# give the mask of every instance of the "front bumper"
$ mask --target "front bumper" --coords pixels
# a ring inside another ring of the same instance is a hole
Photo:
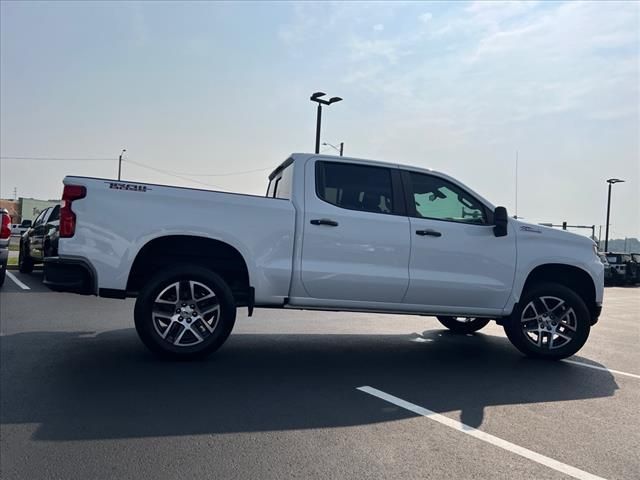
[[[44,259],[43,278],[43,283],[53,290],[91,295],[96,294],[95,283],[95,274],[92,268],[85,260],[56,257],[48,257]]]

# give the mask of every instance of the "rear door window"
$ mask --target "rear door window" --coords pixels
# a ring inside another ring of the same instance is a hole
[[[386,214],[392,214],[398,207],[394,205],[391,172],[388,168],[345,163],[320,161],[316,163],[316,193],[319,198],[328,203],[344,209]]]

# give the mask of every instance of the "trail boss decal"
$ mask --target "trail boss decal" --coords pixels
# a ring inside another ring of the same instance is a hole
[[[104,182],[108,184],[110,189],[122,190],[142,192],[145,192],[151,189],[144,185],[129,184],[117,182]]]

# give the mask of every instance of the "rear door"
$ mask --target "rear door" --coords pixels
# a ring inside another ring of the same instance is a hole
[[[447,312],[451,310],[463,312],[467,309],[480,313],[482,309],[499,310],[506,304],[512,289],[516,263],[516,237],[513,231],[503,237],[495,237],[493,231],[492,212],[465,189],[439,176],[415,172],[404,171],[403,176],[411,225],[411,236],[410,283],[404,303],[429,305],[429,310]]]
[[[373,166],[367,164],[312,160],[305,166],[305,207],[301,261],[301,279],[305,290],[310,297],[317,299],[400,303],[408,287],[409,237],[409,221],[405,214],[399,170],[393,167]]]

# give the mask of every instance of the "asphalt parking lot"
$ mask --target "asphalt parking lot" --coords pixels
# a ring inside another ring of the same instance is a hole
[[[584,349],[569,361],[547,362],[523,358],[508,342],[499,326],[492,324],[476,335],[460,336],[447,333],[433,317],[260,310],[250,319],[240,310],[234,333],[220,351],[203,362],[159,362],[141,345],[132,326],[133,302],[49,292],[40,282],[39,274],[25,275],[13,271],[0,293],[0,475],[1,479],[80,478],[303,478],[521,478],[532,479],[591,478],[628,479],[640,477],[640,288],[607,288],[603,314]]]

